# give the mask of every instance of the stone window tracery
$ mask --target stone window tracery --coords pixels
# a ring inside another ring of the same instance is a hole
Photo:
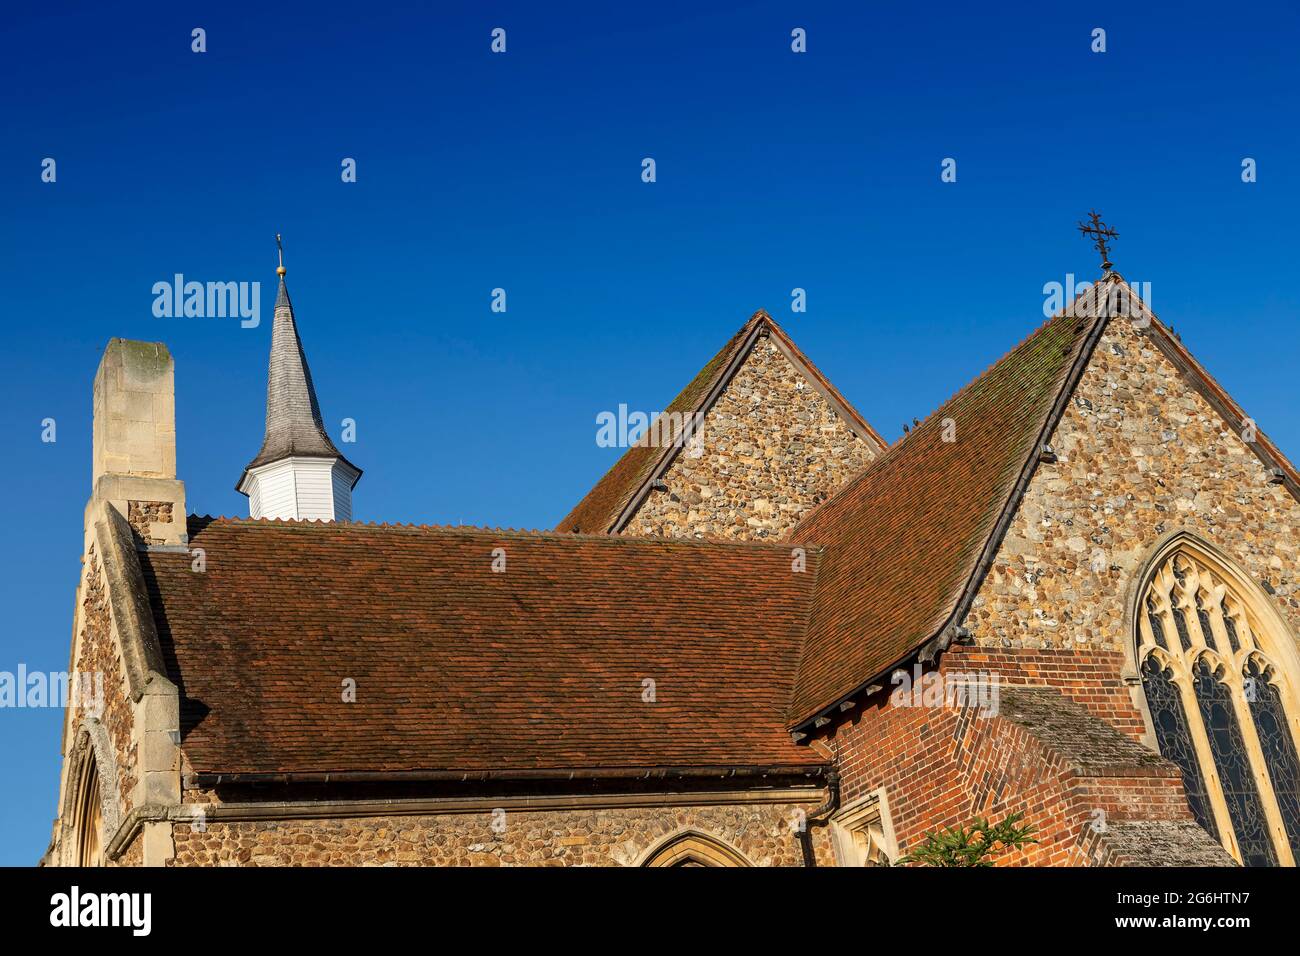
[[[840,811],[832,820],[831,832],[838,862],[840,866],[888,867],[898,855],[888,815],[886,798],[882,789]]]
[[[1190,540],[1180,540],[1157,560],[1138,603],[1137,664],[1159,752],[1182,769],[1189,805],[1198,822],[1243,865],[1293,865],[1300,852],[1300,728],[1297,710],[1294,639],[1254,582]]]

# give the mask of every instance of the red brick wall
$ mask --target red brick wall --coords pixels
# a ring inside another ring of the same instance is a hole
[[[1096,649],[1078,651],[1070,650],[1001,649],[967,646],[954,646],[944,655],[943,668],[947,671],[983,672],[996,673],[1003,684],[1014,686],[1044,686],[1053,688],[1125,734],[1140,741],[1145,730],[1143,718],[1135,706],[1129,689],[1120,678],[1124,658],[1121,652]]]
[[[996,821],[1018,811],[1036,828],[1037,844],[996,856],[996,865],[1087,865],[1091,863],[1223,863],[1216,844],[1192,823],[1177,769],[1136,742],[1143,723],[1118,675],[1120,654],[962,648],[945,655],[941,672],[982,670],[997,674],[1000,702],[995,716],[979,716],[979,706],[897,706],[890,703],[888,689],[822,732],[821,742],[835,754],[840,769],[842,806],[884,787],[894,832],[901,854],[916,848],[928,830],[967,824],[978,814]],[[1137,839],[1155,827],[1166,839]]]

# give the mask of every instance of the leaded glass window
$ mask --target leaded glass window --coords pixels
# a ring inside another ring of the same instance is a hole
[[[1207,646],[1212,648],[1217,647],[1209,614],[1204,604],[1201,594],[1198,592],[1195,599],[1197,615],[1204,642]]]
[[[1228,636],[1232,651],[1235,654],[1240,651],[1241,645],[1233,618],[1228,612],[1226,606],[1221,604],[1220,608],[1225,629]]]
[[[1137,643],[1137,661],[1157,746],[1182,772],[1190,809],[1198,822],[1244,865],[1272,865],[1300,860],[1300,726],[1295,688],[1300,686],[1300,659],[1288,625],[1251,578],[1186,536],[1167,548],[1150,573],[1137,605],[1142,611]]]
[[[1217,829],[1185,715],[1179,689],[1174,682],[1172,668],[1161,666],[1155,655],[1150,655],[1143,664],[1142,678],[1161,754],[1176,764],[1181,770],[1190,808],[1198,823],[1217,838]]]
[[[1172,613],[1181,646],[1184,651],[1190,650],[1192,645],[1183,609],[1176,605],[1172,609]]]
[[[1240,731],[1228,687],[1218,679],[1208,661],[1202,657],[1195,665],[1193,681],[1196,697],[1228,811],[1241,852],[1243,865],[1275,865],[1276,861],[1250,759]]]
[[[1161,617],[1152,598],[1149,595],[1146,601],[1149,622],[1155,642],[1159,647],[1167,649],[1168,645],[1165,636]]]
[[[1300,763],[1294,738],[1288,725],[1279,689],[1271,680],[1267,669],[1254,657],[1247,661],[1244,669],[1246,695],[1264,759],[1288,835],[1293,854],[1300,857]]]

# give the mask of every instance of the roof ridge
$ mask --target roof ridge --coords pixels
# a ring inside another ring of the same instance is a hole
[[[763,309],[754,315],[761,318],[796,356],[810,374],[823,386],[854,420],[878,445],[881,452],[890,446],[883,437],[849,401],[821,370],[814,364],[779,323]]]
[[[973,595],[971,583],[981,579],[1019,499],[1039,462],[1038,447],[1057,421],[1110,316],[1105,310],[1086,318],[1080,306],[1098,299],[1092,287],[1030,334],[928,416],[925,424],[864,469],[842,490],[803,519],[790,540],[819,542],[827,549],[814,594],[813,618],[787,719],[802,728],[907,659],[943,650]],[[964,440],[944,440],[936,431],[936,418],[947,409],[963,420]],[[922,431],[930,442],[916,445]]]
[[[706,414],[712,403],[743,365],[759,338],[761,326],[775,334],[788,361],[792,358],[796,373],[803,377],[810,377],[813,387],[851,419],[848,428],[856,433],[860,428],[877,446],[877,454],[889,445],[807,357],[769,312],[760,308],[752,314],[666,407],[660,415],[692,416]],[[688,434],[669,419],[668,426],[673,429],[671,440],[651,445],[652,427],[632,443],[567,515],[557,523],[556,530],[597,526],[604,534],[614,531],[623,515],[643,496],[653,479],[670,465],[683,445],[682,438]]]
[[[783,540],[741,540],[721,538],[682,538],[659,536],[612,535],[587,532],[561,532],[549,529],[506,528],[474,525],[449,525],[391,522],[333,521],[313,519],[298,519],[235,517],[190,514],[187,518],[204,525],[238,526],[265,529],[276,528],[343,532],[351,530],[426,532],[440,534],[471,534],[486,537],[512,537],[577,542],[588,541],[609,544],[641,545],[648,544],[670,547],[720,547],[732,550],[790,551],[792,547],[801,547],[814,553],[822,551],[819,546],[793,545]]]
[[[572,525],[580,530],[591,518],[601,529],[601,533],[608,533],[619,516],[647,483],[666,453],[671,451],[672,442],[667,443],[668,447],[657,447],[649,444],[650,429],[635,442],[630,444],[590,490],[556,526],[556,531]],[[741,347],[768,314],[760,310],[752,314],[681,390],[660,414],[696,414],[736,356]],[[608,504],[602,503],[601,488],[607,484],[621,487],[608,489],[618,496]],[[629,478],[632,485],[623,489]]]
[[[1210,395],[1205,397],[1213,409],[1216,400],[1225,406],[1224,410],[1214,409],[1223,417],[1255,420],[1247,415],[1244,408],[1217,380],[1183,343],[1181,339],[1118,273],[1114,273],[1115,280],[1122,284],[1150,320],[1163,342],[1178,357],[1174,362],[1176,367],[1182,362],[1189,372]],[[1289,480],[1294,490],[1300,491],[1300,472],[1276,443],[1272,441],[1256,423],[1254,429],[1256,439],[1251,449],[1266,466],[1280,468]],[[1264,447],[1262,455],[1258,446]],[[1194,389],[1198,383],[1192,382]]]
[[[817,515],[866,477],[868,472],[886,467],[886,463],[895,459],[908,440],[916,435],[922,427],[976,386],[991,372],[1056,322],[1070,318],[1083,318],[1069,314],[1076,304],[1095,288],[1095,284],[1082,292],[1067,306],[1063,307],[1026,334],[1017,342],[927,414],[916,427],[893,443],[885,445],[881,454],[867,464],[852,478],[840,487],[835,493],[806,512],[790,534],[790,541],[810,524]]]

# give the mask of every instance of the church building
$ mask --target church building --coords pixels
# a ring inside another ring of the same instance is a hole
[[[103,701],[66,710],[59,806],[44,866],[320,865],[861,866],[905,863],[937,829],[1016,817],[1036,840],[995,854],[996,866],[1293,865],[1300,856],[1300,474],[1106,260],[1100,279],[892,445],[884,440],[766,312],[755,313],[679,393],[660,420],[548,532],[353,522],[363,472],[328,437],[282,268],[273,319],[264,439],[236,479],[250,506],[247,519],[190,515],[176,460],[173,359],[164,344],[111,339],[93,381],[93,460],[69,671],[104,675]]]

